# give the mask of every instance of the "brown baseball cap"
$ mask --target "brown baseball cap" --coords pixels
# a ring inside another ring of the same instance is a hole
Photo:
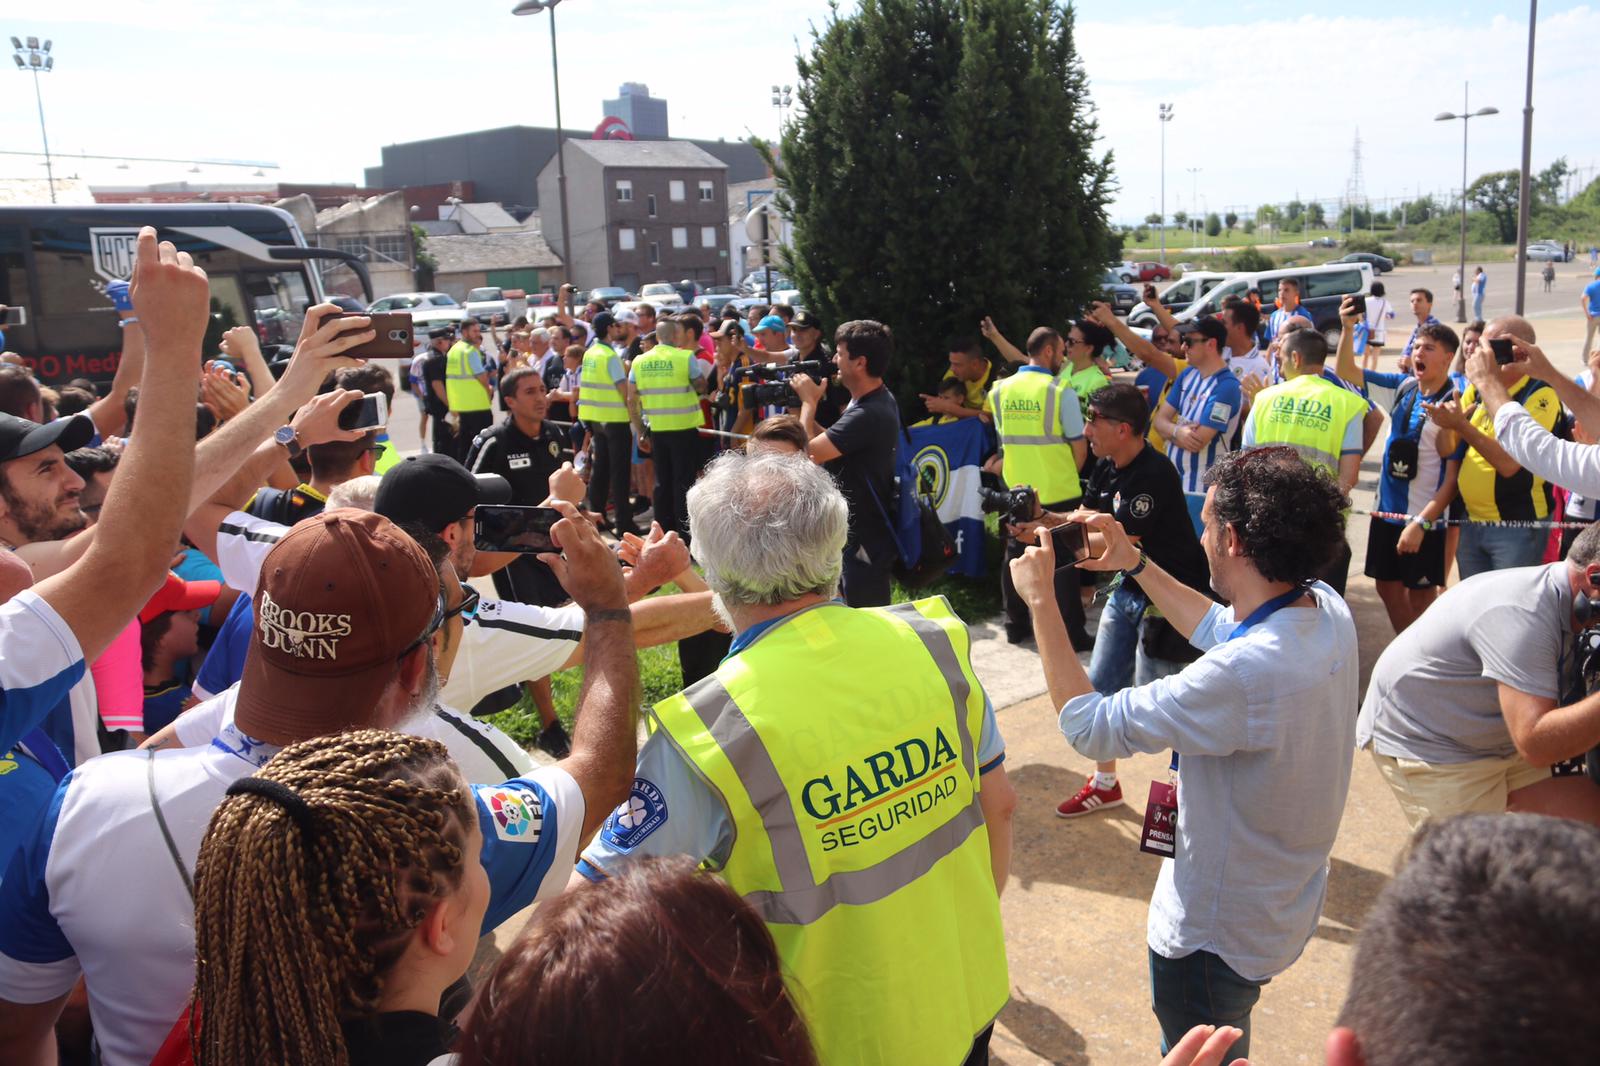
[[[246,731],[268,742],[281,743],[322,735],[345,724],[364,724],[397,671],[397,662],[442,621],[443,601],[438,573],[424,550],[398,527],[377,513],[339,508],[302,521],[285,534],[264,560],[255,606],[255,623],[237,698],[237,714],[251,725]]]

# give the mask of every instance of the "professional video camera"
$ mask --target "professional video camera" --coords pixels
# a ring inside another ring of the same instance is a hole
[[[978,491],[981,503],[981,510],[985,513],[1001,513],[1007,523],[1018,524],[1033,521],[1039,513],[1037,492],[1032,486],[1021,485],[1007,490],[999,490],[980,487]]]
[[[820,383],[826,383],[834,369],[830,364],[819,360],[758,364],[735,369],[730,376],[730,384],[735,384],[742,389],[743,403],[747,409],[769,405],[785,407],[800,407],[801,401],[788,382],[795,374],[803,374]]]
[[[1576,651],[1581,669],[1582,695],[1588,695],[1600,690],[1600,617],[1584,611],[1580,606],[1577,612],[1581,624],[1587,625],[1578,634],[1576,640]],[[1583,759],[1584,769],[1590,779],[1600,785],[1600,746],[1590,750]],[[1591,602],[1591,609],[1599,605]],[[1580,597],[1579,604],[1584,602]]]

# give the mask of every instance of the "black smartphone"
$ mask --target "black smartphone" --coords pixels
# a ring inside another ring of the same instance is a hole
[[[1509,338],[1494,338],[1488,342],[1497,364],[1506,365],[1514,362],[1513,341]]]
[[[551,534],[551,529],[563,517],[561,512],[553,508],[530,506],[480,504],[475,511],[475,546],[479,551],[532,553],[558,551]]]
[[[1157,295],[1155,287],[1153,284],[1145,284],[1143,291],[1143,295],[1145,299],[1155,299]]]
[[[1057,570],[1070,566],[1089,558],[1089,552],[1086,528],[1074,521],[1052,528],[1050,532],[1056,554]]]
[[[1363,294],[1354,294],[1348,298],[1352,301],[1355,313],[1359,315],[1364,316],[1366,312],[1366,301],[1367,297]]]
[[[20,327],[27,325],[27,313],[25,307],[17,306],[5,306],[0,312],[0,326],[8,327]]]
[[[364,394],[360,403],[352,401],[340,413],[338,421],[339,428],[347,430],[372,428],[386,425],[388,418],[388,405],[386,397],[382,393]]]

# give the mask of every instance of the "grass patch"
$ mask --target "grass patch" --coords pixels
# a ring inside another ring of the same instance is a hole
[[[987,576],[975,579],[948,575],[930,586],[910,593],[896,582],[892,596],[896,603],[943,594],[956,612],[968,624],[984,621],[998,614],[1001,608],[999,569],[1001,553],[996,515],[985,515],[985,557]],[[649,706],[677,693],[684,687],[675,644],[642,649],[638,653],[642,702]],[[543,725],[530,697],[525,692],[517,704],[485,719],[525,746],[531,746]],[[574,712],[582,681],[581,667],[552,674],[552,694],[556,712],[569,732],[573,729]],[[662,592],[677,590],[672,585]]]

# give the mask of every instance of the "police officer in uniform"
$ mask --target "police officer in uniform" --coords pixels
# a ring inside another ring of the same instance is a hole
[[[942,597],[888,607],[850,608],[836,600],[848,519],[846,500],[828,474],[801,456],[728,452],[712,463],[688,495],[696,554],[735,631],[731,654],[714,674],[653,708],[656,728],[641,750],[631,796],[610,816],[578,865],[577,875],[599,880],[639,857],[686,854],[715,870],[761,914],[776,942],[823,1063],[944,1066],[986,1062],[991,1025],[1009,997],[997,888],[1007,877],[1015,796],[1003,765],[1004,746],[991,706],[969,663],[969,633]],[[818,723],[848,718],[851,728],[835,732]],[[757,538],[767,549],[752,556],[747,545]]]
[[[512,487],[511,504],[537,507],[549,497],[549,479],[562,465],[563,432],[545,419],[548,403],[546,386],[538,369],[527,365],[508,372],[501,381],[501,396],[509,415],[503,422],[480,433],[471,448],[466,466],[475,474],[494,474],[504,478]],[[499,599],[553,607],[571,599],[547,564],[530,554],[520,554],[510,563],[491,575]],[[534,744],[558,759],[570,754],[570,741],[555,711],[549,676],[527,680],[531,694],[543,727]],[[506,691],[513,703],[519,694],[513,685]],[[497,693],[485,698],[494,702]]]
[[[608,499],[615,499],[616,512],[613,529],[620,535],[637,532],[630,493],[633,436],[629,425],[643,437],[643,427],[622,361],[614,345],[625,340],[627,328],[604,310],[593,318],[594,343],[586,350],[580,373],[580,417],[592,435],[593,457],[588,504],[590,510],[604,516]]]
[[[432,452],[453,457],[457,454],[455,431],[448,420],[449,408],[446,377],[448,353],[455,340],[455,329],[449,326],[433,328],[428,334],[429,342],[421,363],[420,373],[422,381],[424,410],[432,421]]]
[[[470,317],[460,326],[460,339],[449,349],[446,359],[446,392],[449,412],[456,420],[456,458],[464,463],[477,434],[492,424],[491,388],[488,364],[481,348],[482,330],[478,322]]]
[[[1002,475],[1008,487],[1032,486],[1043,509],[1063,513],[1075,509],[1083,496],[1079,476],[1087,457],[1081,399],[1066,383],[1057,379],[1066,347],[1059,331],[1042,326],[1029,335],[1028,363],[1012,376],[996,383],[985,400],[983,416],[995,426],[1002,450]],[[1075,650],[1087,650],[1093,643],[1086,631],[1078,569],[1067,565],[1056,572],[1056,597]],[[1009,565],[1002,565],[1001,578],[1008,641],[1015,644],[1032,638],[1029,610],[1013,586]],[[1006,561],[1019,557],[1027,546],[1006,531]]]
[[[706,449],[698,431],[705,421],[698,398],[707,385],[707,369],[695,354],[680,345],[693,340],[690,330],[676,319],[666,318],[657,321],[657,343],[651,350],[635,358],[628,374],[650,433],[655,475],[653,514],[664,531],[676,531],[687,540],[689,533],[686,509],[686,493],[703,466]]]

